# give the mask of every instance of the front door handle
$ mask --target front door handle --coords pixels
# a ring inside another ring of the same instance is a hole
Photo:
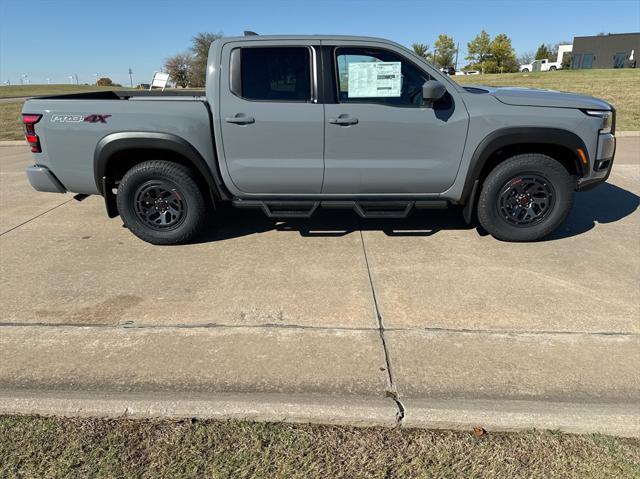
[[[242,125],[251,124],[255,122],[255,119],[252,117],[244,115],[244,114],[239,113],[232,117],[226,117],[225,120],[227,123],[238,124]]]
[[[344,115],[340,115],[336,118],[330,118],[329,121],[330,124],[334,124],[339,125],[346,126],[358,124],[359,119],[352,117],[348,116],[343,114]]]

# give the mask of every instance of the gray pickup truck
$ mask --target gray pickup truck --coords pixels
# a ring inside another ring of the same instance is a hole
[[[22,115],[27,140],[33,151],[34,164],[26,172],[33,187],[41,191],[103,196],[109,217],[120,215],[126,227],[141,239],[158,245],[188,242],[204,228],[213,211],[226,201],[236,207],[260,208],[270,217],[308,217],[320,208],[351,208],[364,218],[404,218],[413,210],[461,205],[466,222],[477,220],[495,238],[511,241],[533,241],[547,236],[565,220],[572,206],[574,191],[588,189],[608,179],[615,152],[615,109],[605,101],[575,94],[517,88],[463,87],[406,48],[384,39],[342,36],[249,36],[217,39],[210,47],[205,92],[102,92],[43,97],[25,101]]]

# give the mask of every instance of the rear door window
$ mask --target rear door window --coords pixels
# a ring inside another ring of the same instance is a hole
[[[249,100],[268,101],[295,101],[302,102],[311,100],[311,71],[310,50],[305,47],[257,47],[255,48],[243,48],[241,52],[241,93],[242,97]]]

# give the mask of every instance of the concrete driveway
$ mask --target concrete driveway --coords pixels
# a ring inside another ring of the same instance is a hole
[[[640,137],[620,137],[613,173],[607,184],[577,195],[575,208],[565,225],[546,241],[530,244],[506,244],[465,225],[457,211],[416,213],[405,221],[364,221],[349,213],[325,212],[309,220],[272,221],[253,211],[231,210],[220,213],[217,225],[198,244],[161,248],[141,242],[123,228],[119,219],[107,219],[99,196],[76,202],[70,195],[41,194],[30,189],[22,169],[31,161],[26,147],[0,147],[0,303],[0,411],[151,415],[156,414],[437,427],[544,428],[640,435],[640,217],[637,212],[640,190]]]

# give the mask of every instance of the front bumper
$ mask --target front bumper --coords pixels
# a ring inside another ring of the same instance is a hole
[[[585,191],[593,188],[606,181],[610,175],[614,160],[616,144],[616,139],[614,135],[610,133],[600,134],[598,140],[597,152],[596,157],[590,166],[589,174],[578,180],[577,191]]]
[[[67,191],[63,184],[62,184],[48,168],[41,166],[35,165],[27,168],[26,171],[28,179],[33,188],[36,190],[44,192],[65,193]]]

